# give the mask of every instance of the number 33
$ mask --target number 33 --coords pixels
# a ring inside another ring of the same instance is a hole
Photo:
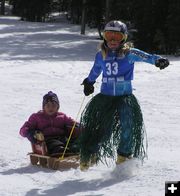
[[[118,63],[116,62],[111,63],[113,64],[109,63],[106,63],[106,66],[107,70],[106,71],[107,75],[113,75],[111,74],[116,75],[118,74]]]

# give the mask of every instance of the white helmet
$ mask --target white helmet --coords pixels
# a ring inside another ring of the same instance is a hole
[[[128,33],[126,24],[120,21],[119,21],[113,20],[115,21],[111,21],[109,22],[105,25],[104,32],[109,31],[121,32],[124,36],[123,43],[127,40]]]

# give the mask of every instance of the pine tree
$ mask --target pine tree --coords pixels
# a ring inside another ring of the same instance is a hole
[[[180,1],[178,0],[174,0],[170,2],[169,7],[168,14],[169,12],[167,19],[167,31],[166,42],[168,43],[167,48],[168,53],[173,54],[180,50],[180,17]]]
[[[0,14],[3,15],[5,14],[5,0],[1,0],[1,5]]]
[[[13,13],[15,13],[17,15],[21,16],[22,20],[25,20],[35,22],[41,22],[45,21],[46,16],[50,13],[51,9],[51,6],[52,0],[11,0],[11,2],[13,6]]]
[[[166,23],[168,14],[169,0],[157,0],[159,1],[154,0],[153,3],[153,12],[155,33],[153,37],[153,50],[157,53],[167,53],[167,48],[166,50],[167,44],[166,38],[167,36],[167,28]]]

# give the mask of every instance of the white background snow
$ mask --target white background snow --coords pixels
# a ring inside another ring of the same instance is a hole
[[[117,169],[113,161],[109,167],[102,164],[92,167],[86,172],[72,169],[68,171],[53,171],[31,166],[27,154],[31,149],[30,143],[19,135],[19,129],[32,113],[41,109],[42,100],[42,96],[50,90],[54,91],[58,94],[61,104],[61,111],[75,119],[84,96],[81,84],[82,80],[87,76],[92,65],[99,41],[96,33],[87,31],[87,35],[83,36],[79,34],[80,30],[79,26],[71,25],[64,22],[58,23],[37,23],[23,22],[14,17],[0,17],[0,102],[1,100],[0,118],[0,196],[32,196],[39,195],[62,196],[100,196],[105,195],[120,196],[163,196],[165,193],[165,181],[173,181],[180,180],[180,86],[180,58],[170,56],[171,65],[165,70],[158,70],[155,66],[144,63],[137,63],[135,67],[134,92],[141,105],[144,117],[148,138],[148,158],[142,165],[136,161],[129,162]],[[100,77],[95,85],[96,89],[95,94],[99,92],[100,82]],[[86,97],[84,105],[91,97]]]

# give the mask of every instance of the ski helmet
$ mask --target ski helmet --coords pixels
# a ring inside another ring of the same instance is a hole
[[[104,29],[104,33],[103,36],[106,41],[107,41],[106,35],[107,33],[105,32],[114,32],[118,33],[118,31],[121,35],[121,44],[125,42],[127,39],[128,33],[126,24],[120,21],[119,21],[113,20],[115,21],[111,21],[106,24]]]

